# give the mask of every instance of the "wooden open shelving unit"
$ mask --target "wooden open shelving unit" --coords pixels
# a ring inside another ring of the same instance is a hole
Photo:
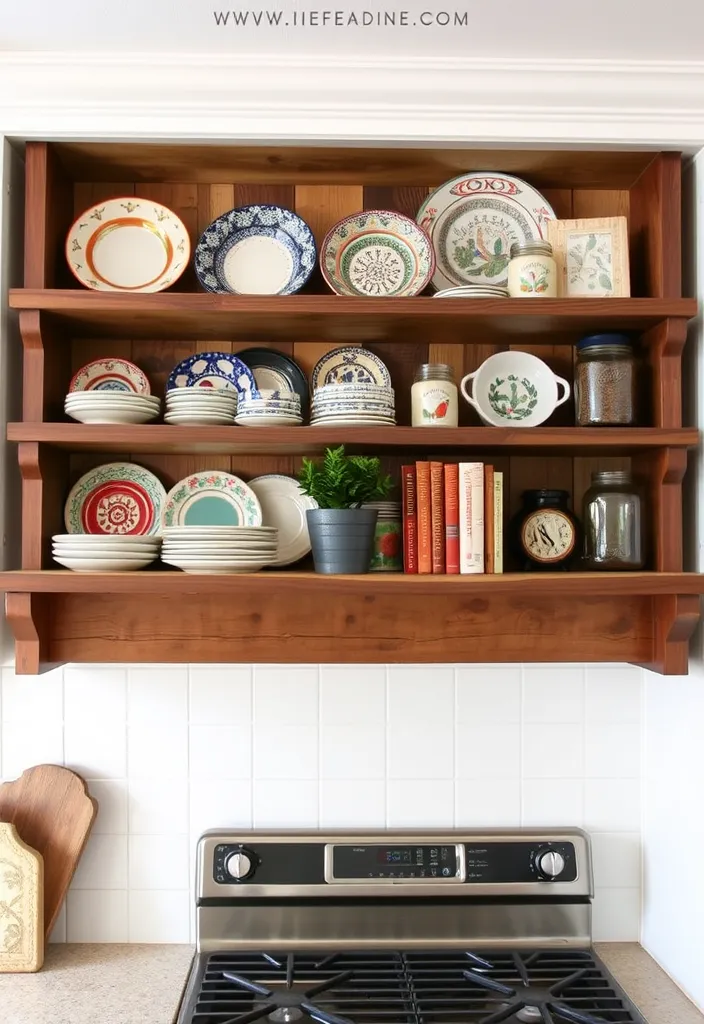
[[[22,483],[22,568],[0,574],[19,672],[30,673],[63,661],[465,662],[478,661],[629,661],[668,673],[687,672],[688,641],[699,619],[704,577],[682,571],[682,485],[688,450],[699,445],[699,431],[681,424],[681,355],[696,302],[681,296],[680,156],[676,153],[440,150],[33,142],[26,146],[25,287],[10,292],[10,305],[18,314],[24,354],[22,422],[8,424],[7,438],[17,444]],[[577,511],[595,468],[630,468],[644,484],[649,506],[649,562],[645,573],[525,573],[475,577],[317,576],[306,562],[290,570],[241,576],[196,576],[154,569],[132,574],[74,574],[51,567],[50,535],[63,531],[63,505],[71,484],[89,468],[114,457],[134,459],[157,473],[167,488],[188,473],[209,468],[233,471],[246,479],[268,472],[294,473],[302,457],[342,442],[351,451],[378,452],[391,473],[411,459],[490,460],[505,473],[507,518],[515,511],[525,488],[546,486],[567,488]],[[165,203],[183,218],[194,242],[213,217],[244,202],[274,202],[294,209],[309,222],[319,243],[336,219],[360,209],[391,207],[413,216],[429,189],[472,167],[521,174],[544,192],[560,217],[628,215],[633,298],[605,300],[517,300],[351,299],[330,295],[318,274],[300,295],[272,298],[209,295],[200,292],[191,268],[171,291],[153,295],[100,293],[77,289],[63,257],[64,236],[75,216],[92,203],[121,194]],[[308,373],[325,351],[344,343],[364,344],[385,359],[396,388],[398,428],[102,426],[69,422],[62,409],[71,373],[92,358],[111,355],[131,358],[146,371],[158,395],[176,362],[203,347],[232,351],[263,344],[292,355]],[[483,427],[465,404],[456,430],[410,428],[410,387],[419,362],[450,362],[458,379],[494,352],[511,347],[531,351],[572,380],[575,343],[584,333],[625,330],[636,337],[643,362],[641,427],[628,429],[576,429],[570,402],[556,411],[547,426],[529,430]]]

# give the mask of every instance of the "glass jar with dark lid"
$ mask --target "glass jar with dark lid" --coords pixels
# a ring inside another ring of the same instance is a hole
[[[627,335],[608,333],[587,336],[577,343],[577,358],[574,389],[576,423],[580,426],[628,426],[637,423],[637,360],[632,341]]]
[[[645,563],[643,515],[643,505],[639,489],[628,472],[620,471],[599,471],[593,473],[590,487],[584,497],[585,560],[588,569],[612,571],[642,569]]]

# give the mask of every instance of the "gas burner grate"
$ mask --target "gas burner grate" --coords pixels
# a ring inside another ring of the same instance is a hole
[[[444,951],[412,952],[342,952],[330,955],[311,953],[286,954],[238,952],[214,953],[203,959],[201,984],[191,998],[186,1024],[308,1024],[311,1019],[323,1024],[528,1024],[646,1024],[616,987],[598,961],[589,952],[545,950],[531,953]]]
[[[327,956],[311,953],[283,954],[255,954],[234,952],[212,954],[208,958],[193,1014],[187,1019],[194,1024],[247,1024],[259,1020],[264,1024],[291,1024],[312,1019],[324,1024],[414,1024],[417,1020],[401,955],[392,953],[343,953]]]
[[[421,1024],[499,1024],[504,1021],[513,1024],[561,1024],[566,1021],[572,1024],[645,1024],[617,990],[590,952],[548,951],[531,952],[449,953],[408,953],[406,959]]]

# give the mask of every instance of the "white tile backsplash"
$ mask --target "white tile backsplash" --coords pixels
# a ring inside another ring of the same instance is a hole
[[[63,724],[60,719],[55,721],[44,719],[34,721],[27,718],[14,721],[3,721],[2,730],[1,754],[2,758],[2,775],[4,779],[11,779],[20,775],[24,769],[33,765],[48,763],[64,763],[64,743]]]
[[[281,780],[269,780],[255,779],[254,784],[254,799],[253,816],[255,828],[289,827],[317,827],[319,819],[319,785],[317,781],[280,779]]]
[[[189,732],[189,776],[193,779],[209,780],[215,782],[227,779],[250,778],[252,767],[252,743],[250,722],[243,717],[240,721],[224,725],[191,725]]]
[[[546,724],[551,723],[578,723],[584,720],[584,668],[574,666],[552,666],[532,665],[524,667],[523,688],[523,720],[528,723]]]
[[[387,785],[387,825],[392,828],[446,828],[452,826],[454,819],[454,785],[452,781],[422,778],[404,780],[390,779]]]
[[[472,722],[461,722],[457,724],[455,747],[456,763],[455,776],[461,779],[475,779],[491,781],[506,779],[518,779],[521,773],[521,729],[519,723],[485,722],[480,721]]]
[[[252,704],[252,666],[191,666],[189,670],[189,720],[191,725],[227,725],[250,721]]]
[[[524,779],[522,783],[522,799],[521,824],[526,827],[559,826],[583,826],[584,810],[583,787],[580,780],[565,778],[539,778],[537,779]]]
[[[69,666],[33,680],[2,670],[0,763],[6,779],[41,761],[64,763],[83,773],[101,808],[54,936],[54,941],[187,941],[192,935],[192,887],[197,837],[208,827],[415,828],[550,826],[582,825],[593,832],[596,883],[595,934],[603,938],[637,940],[640,916],[640,764],[641,672],[626,666],[355,666]]]
[[[153,779],[131,778],[128,785],[129,809],[129,834],[166,836],[189,833],[189,789],[187,780],[171,779]]]
[[[482,721],[497,726],[504,724],[517,723],[521,722],[521,690],[522,674],[520,666],[475,665],[456,669],[457,691],[457,719],[460,724]]]
[[[523,735],[522,768],[524,777],[552,779],[581,779],[584,774],[584,726],[570,723],[550,724],[530,722],[524,725]]]
[[[386,783],[382,780],[345,780],[335,779],[321,781],[321,796],[320,825],[324,828],[384,828],[386,819]]]
[[[455,824],[459,827],[518,827],[521,823],[521,785],[519,779],[475,779],[473,780],[458,780],[455,784]]]

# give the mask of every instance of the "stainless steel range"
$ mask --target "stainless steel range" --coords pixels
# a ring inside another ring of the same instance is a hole
[[[646,1024],[591,948],[592,865],[589,837],[578,829],[552,831],[352,832],[208,832],[199,840],[197,863],[197,951],[177,1024],[290,1024],[308,1018],[326,1024],[492,1024],[503,1021]]]

